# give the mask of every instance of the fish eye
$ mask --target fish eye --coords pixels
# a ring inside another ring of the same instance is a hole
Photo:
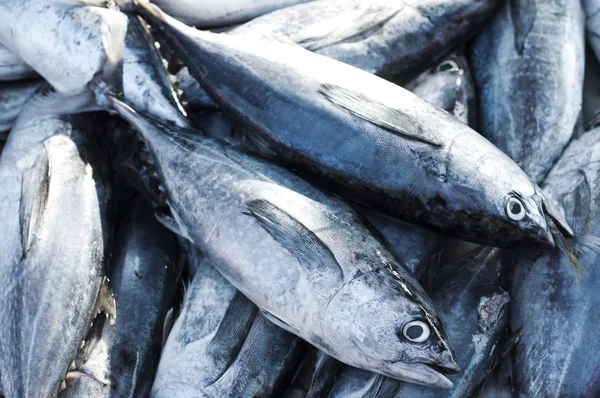
[[[452,60],[446,60],[444,61],[438,65],[437,70],[439,72],[456,71],[460,70],[456,62]]]
[[[424,322],[420,320],[414,320],[404,325],[402,332],[404,338],[411,342],[417,343],[421,343],[425,341],[429,338],[430,334],[430,329],[428,325]]]
[[[513,196],[510,196],[506,204],[506,212],[508,216],[511,220],[518,221],[525,219],[526,212],[525,207],[521,200]]]

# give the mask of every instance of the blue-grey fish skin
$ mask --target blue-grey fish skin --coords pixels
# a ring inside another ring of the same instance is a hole
[[[600,282],[599,256],[592,251],[582,255],[582,261],[588,265],[577,280],[568,263],[559,253],[542,255],[533,253],[520,259],[515,268],[512,285],[511,325],[514,331],[520,328],[521,336],[517,345],[514,368],[518,396],[539,397],[562,396],[594,397],[600,395],[600,360],[596,354],[600,349],[600,340],[598,336],[598,320],[600,316],[600,297],[597,290]],[[599,200],[600,196],[600,129],[594,128],[569,144],[564,153],[549,173],[545,185],[548,192],[565,210],[566,216],[577,233],[600,236]]]
[[[585,73],[583,89],[582,112],[582,116],[584,128],[586,131],[600,124],[600,63],[588,45],[585,60]]]
[[[471,62],[479,94],[479,132],[512,158],[536,182],[540,183],[556,161],[574,133],[582,129],[580,119],[584,70],[584,16],[581,2],[568,0],[512,0],[506,2],[501,10],[476,39],[471,52]]]
[[[451,53],[442,58],[437,64],[410,81],[404,84],[403,87],[425,100],[443,109],[453,115],[459,120],[473,128],[476,128],[476,116],[477,110],[475,88],[469,65],[462,49]]]
[[[406,380],[449,388],[447,378],[429,365],[435,363],[447,372],[456,371],[453,354],[444,331],[426,294],[412,275],[370,232],[351,208],[331,195],[318,190],[287,170],[245,154],[230,146],[145,118],[113,98],[114,109],[137,129],[154,160],[155,170],[172,217],[162,217],[163,222],[203,250],[218,270],[237,288],[257,305],[271,321],[347,363]],[[431,331],[430,337],[421,344],[413,344],[398,335],[400,325],[406,325],[416,319],[422,319]]]
[[[123,60],[123,93],[125,100],[142,111],[162,120],[173,123],[181,127],[187,126],[188,122],[185,116],[185,112],[172,85],[157,48],[154,39],[142,20],[136,16],[129,16],[128,21]]]
[[[0,82],[0,133],[9,131],[17,119],[27,100],[33,93],[44,82],[40,80],[25,80],[27,81]]]
[[[37,73],[21,59],[10,52],[8,48],[0,44],[0,81],[9,81],[18,80],[37,77]]]
[[[110,189],[103,176],[106,165],[102,154],[98,153],[94,137],[99,137],[90,115],[61,116],[55,115],[47,105],[43,112],[35,95],[28,103],[13,129],[0,159],[0,181],[3,199],[0,212],[3,222],[0,243],[0,282],[4,288],[1,295],[0,320],[0,377],[0,393],[7,397],[54,397],[79,347],[100,307],[110,302],[110,297],[99,297],[104,276],[105,261],[110,230],[110,221],[108,216]]]
[[[223,110],[243,127],[246,146],[265,156],[276,158],[290,167],[319,176],[328,187],[356,201],[416,224],[463,239],[487,244],[508,246],[521,245],[554,246],[548,224],[544,194],[516,164],[484,138],[449,114],[390,82],[335,60],[283,43],[196,31],[167,16],[156,8],[140,3],[145,12],[163,29],[192,73]],[[517,222],[507,216],[507,204],[518,200],[527,217]],[[551,215],[570,236],[570,229],[555,213]]]
[[[326,0],[310,2],[272,12],[231,30],[229,34],[289,40],[315,52],[387,78],[399,78],[405,81],[437,62],[448,52],[468,39],[491,16],[501,2],[496,0],[413,0],[401,2],[390,0],[363,1],[359,0]]]
[[[498,249],[482,247],[471,251],[454,262],[443,265],[435,274],[428,290],[446,325],[451,339],[457,342],[457,356],[462,370],[461,374],[449,376],[455,384],[452,390],[439,389],[401,382],[369,372],[344,365],[328,373],[316,371],[311,372],[312,379],[306,376],[311,382],[303,391],[297,387],[294,391],[296,395],[288,394],[289,398],[326,396],[331,397],[382,398],[453,397],[458,398],[475,396],[491,368],[500,345],[507,332],[509,294],[501,288],[508,273],[512,268],[513,255]],[[325,393],[321,394],[316,387],[327,385]],[[310,370],[312,362],[304,366]],[[306,373],[304,367],[299,374]]]
[[[117,318],[113,326],[106,321],[98,336],[86,344],[92,348],[84,347],[75,368],[67,379],[66,389],[61,392],[61,397],[110,397],[115,395],[125,397],[149,397],[162,346],[164,318],[171,304],[174,294],[180,287],[177,281],[180,273],[178,257],[179,247],[175,235],[157,221],[151,208],[138,197],[123,212],[124,217],[116,232],[110,272],[111,287],[115,298]]]
[[[278,396],[294,372],[303,344],[301,340],[266,320],[257,307],[232,286],[197,250],[192,248],[188,251],[188,260],[194,273],[193,280],[187,288],[179,317],[175,322],[163,349],[159,366],[152,390],[151,397],[255,397]]]

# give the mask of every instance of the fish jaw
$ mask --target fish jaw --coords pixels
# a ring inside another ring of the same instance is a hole
[[[435,388],[440,388],[449,389],[454,387],[453,382],[442,373],[432,366],[424,363],[410,363],[396,362],[389,365],[387,370],[382,374],[396,379],[408,382]],[[455,364],[456,368],[459,365]]]

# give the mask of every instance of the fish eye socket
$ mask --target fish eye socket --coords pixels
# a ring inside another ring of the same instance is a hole
[[[511,220],[518,221],[523,220],[526,215],[526,210],[524,205],[521,200],[511,195],[507,201],[506,206],[506,212],[508,216]]]
[[[455,71],[459,70],[459,68],[456,62],[452,60],[446,60],[439,64],[436,71],[441,72]]]
[[[406,323],[402,329],[402,334],[405,339],[411,342],[417,343],[421,343],[425,341],[429,338],[430,334],[430,329],[428,325],[424,322],[420,320],[416,320]]]

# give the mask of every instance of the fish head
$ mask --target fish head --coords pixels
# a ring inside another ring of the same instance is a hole
[[[452,382],[442,373],[456,373],[460,371],[459,367],[443,326],[427,296],[412,276],[403,277],[394,270],[386,267],[359,275],[344,285],[331,300],[327,308],[325,323],[335,337],[329,351],[337,353],[336,357],[342,361],[357,367],[371,370],[390,377],[409,382],[440,388],[452,388]],[[408,271],[398,270],[403,274]]]

